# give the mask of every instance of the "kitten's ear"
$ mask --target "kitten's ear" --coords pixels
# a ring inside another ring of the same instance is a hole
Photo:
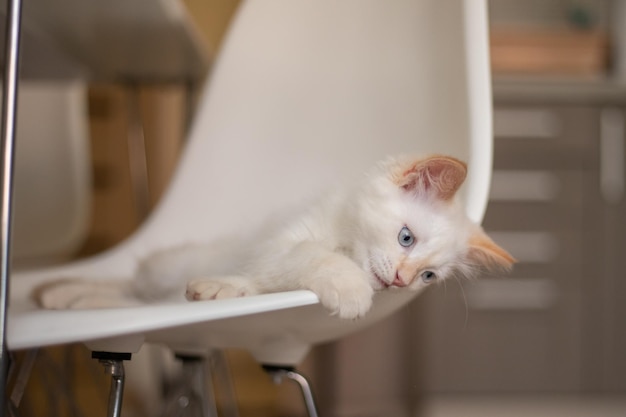
[[[446,156],[433,156],[428,158],[412,162],[409,166],[403,166],[395,179],[396,184],[405,190],[417,194],[435,194],[439,199],[446,200],[451,199],[455,194],[465,179],[467,172],[467,168],[465,163],[457,159]]]
[[[510,270],[517,260],[505,250],[499,246],[479,228],[470,238],[468,242],[469,248],[466,257],[469,264],[474,266],[478,266],[490,270]]]

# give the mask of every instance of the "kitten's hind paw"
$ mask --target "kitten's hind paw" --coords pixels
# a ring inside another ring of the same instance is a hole
[[[185,296],[190,301],[209,300],[241,297],[259,294],[258,291],[253,287],[249,281],[244,278],[238,277],[219,277],[221,278],[199,279],[193,280],[188,283]]]
[[[41,307],[45,309],[93,309],[127,307],[139,305],[142,303],[128,294],[128,290],[129,286],[127,281],[95,281],[75,279],[61,279],[42,284],[34,290],[32,296],[36,303]]]

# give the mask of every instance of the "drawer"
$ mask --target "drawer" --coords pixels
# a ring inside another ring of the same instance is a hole
[[[533,230],[533,229],[554,231],[576,229],[580,228],[582,212],[584,183],[591,175],[582,171],[534,169],[519,170],[497,169],[493,174],[488,207],[483,225],[490,230]]]
[[[597,140],[599,132],[599,110],[591,107],[537,107],[505,106],[494,109],[494,160],[496,169],[576,169],[585,168],[592,169],[598,165]]]

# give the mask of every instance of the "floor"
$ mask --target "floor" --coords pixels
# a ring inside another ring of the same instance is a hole
[[[605,396],[599,397],[578,397],[558,396],[536,397],[505,396],[489,397],[440,396],[430,398],[416,417],[452,417],[456,416],[469,417],[559,417],[626,417],[626,396],[616,397]]]

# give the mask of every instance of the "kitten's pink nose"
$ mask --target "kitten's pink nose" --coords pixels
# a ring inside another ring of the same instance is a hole
[[[399,271],[397,271],[396,274],[396,276],[393,282],[392,281],[392,285],[394,285],[398,287],[405,287],[409,284],[405,282],[404,282],[399,273]]]

